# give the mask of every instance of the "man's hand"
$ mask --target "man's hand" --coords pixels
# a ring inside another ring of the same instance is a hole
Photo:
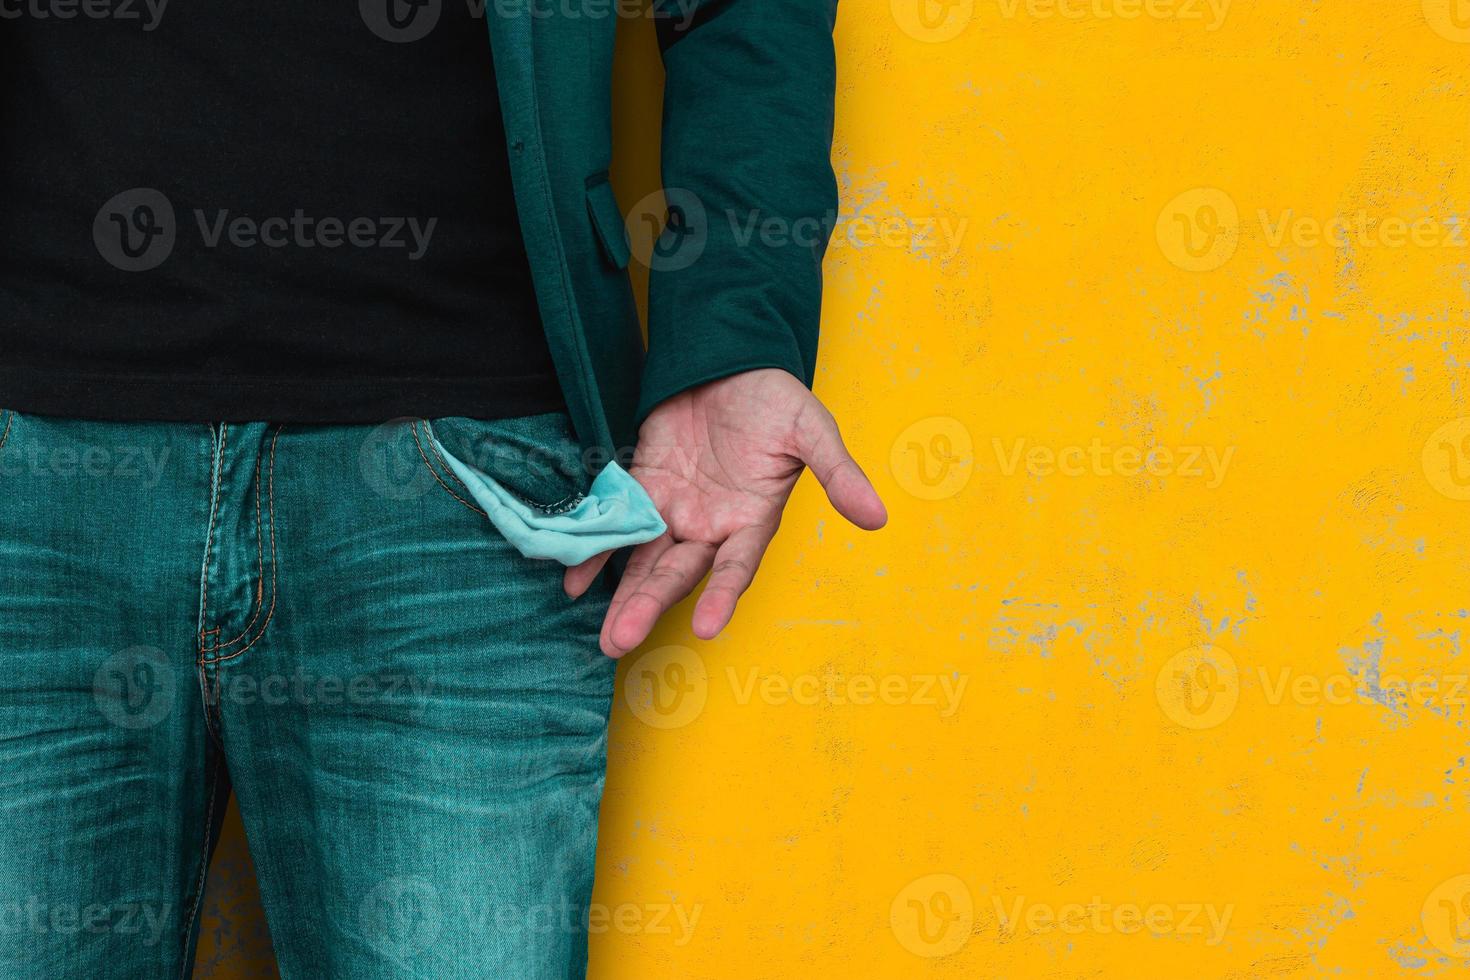
[[[686,391],[657,406],[642,425],[631,473],[647,490],[670,529],[663,536],[635,549],[602,628],[600,646],[606,655],[619,658],[643,642],[664,613],[692,592],[700,580],[714,568],[693,614],[693,630],[701,639],[712,639],[728,624],[779,525],[782,512],[804,467],[811,467],[837,511],[860,528],[874,531],[887,523],[886,509],[864,472],[846,450],[831,413],[793,375],[775,368],[742,373]],[[606,553],[567,570],[564,589],[574,598],[584,593],[609,559]]]

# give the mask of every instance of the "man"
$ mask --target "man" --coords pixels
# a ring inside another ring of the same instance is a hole
[[[751,581],[802,467],[811,466],[838,512],[865,529],[885,523],[883,506],[807,386],[813,377],[825,235],[742,235],[751,219],[825,229],[837,203],[830,165],[835,1],[711,0],[656,7],[667,80],[662,155],[672,219],[652,272],[647,359],[626,274],[630,250],[609,181],[611,64],[616,19],[609,4],[492,4],[487,13],[430,0],[362,0],[358,6],[291,2],[72,5],[39,1],[0,7],[0,352],[0,939],[0,973],[8,977],[189,975],[210,848],[232,788],[247,829],[278,960],[285,977],[581,977],[614,665],[709,573],[693,615],[698,637],[719,634]],[[620,579],[608,557],[636,543]]]

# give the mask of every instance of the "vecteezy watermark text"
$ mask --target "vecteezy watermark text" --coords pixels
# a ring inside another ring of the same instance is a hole
[[[35,445],[11,446],[0,457],[0,476],[28,475],[62,479],[83,478],[136,481],[149,489],[159,484],[170,455],[169,447],[152,448],[141,446],[80,444],[73,446],[40,447]]]
[[[92,20],[137,21],[145,32],[153,32],[159,25],[170,0],[0,0],[0,21],[28,19],[37,21],[86,19]]]
[[[1064,476],[1133,477],[1144,475],[1163,477],[1204,478],[1206,488],[1215,489],[1222,484],[1236,448],[1227,446],[1222,452],[1213,446],[1160,446],[1108,445],[1096,437],[1087,444],[1058,447],[1031,444],[1024,438],[1014,439],[1008,447],[1000,438],[993,438],[992,445],[1000,471],[1009,478],[1023,468],[1032,477]]]
[[[330,249],[344,248],[404,251],[409,262],[418,261],[427,253],[439,219],[407,216],[316,216],[298,207],[289,215],[260,216],[240,214],[226,208],[211,210],[195,209],[191,212],[199,243],[205,248]],[[126,272],[143,272],[159,267],[174,252],[179,236],[189,225],[179,221],[172,203],[166,195],[153,188],[134,188],[116,195],[102,206],[93,222],[93,239],[99,254],[111,265]]]
[[[0,935],[58,935],[67,936],[111,934],[136,937],[147,946],[158,946],[171,917],[170,907],[142,902],[94,902],[82,904],[48,901],[35,894],[22,899],[0,902]]]
[[[1084,20],[1123,21],[1150,20],[1200,24],[1207,33],[1219,30],[1226,20],[1232,0],[995,0],[1003,18],[1009,19],[1080,21]]]
[[[1113,903],[1096,896],[1089,901],[1056,905],[1044,902],[1033,902],[1021,895],[1007,902],[997,895],[991,898],[1002,933],[1010,937],[1021,930],[1032,935],[1056,931],[1066,935],[1077,935],[1085,933],[1129,935],[1143,933],[1159,936],[1201,937],[1205,946],[1216,946],[1223,942],[1234,912],[1234,905],[1218,906],[1211,903],[1143,903],[1131,902]]]

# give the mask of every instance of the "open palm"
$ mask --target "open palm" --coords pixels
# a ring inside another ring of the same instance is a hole
[[[729,622],[739,599],[751,583],[802,469],[811,467],[836,510],[858,527],[875,531],[887,522],[884,506],[865,474],[846,450],[832,415],[793,375],[775,368],[734,375],[679,394],[657,406],[642,425],[631,473],[648,492],[668,526],[666,534],[635,549],[604,621],[600,643],[607,656],[620,657],[645,640],[661,616],[685,597],[713,570],[694,611],[693,628],[699,638],[714,638]],[[605,553],[566,571],[565,587],[570,596],[582,595],[610,557]]]

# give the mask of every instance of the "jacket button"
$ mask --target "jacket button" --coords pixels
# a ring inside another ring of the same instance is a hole
[[[516,140],[513,144],[512,147],[514,151],[519,152],[524,151],[524,142],[520,140]]]

